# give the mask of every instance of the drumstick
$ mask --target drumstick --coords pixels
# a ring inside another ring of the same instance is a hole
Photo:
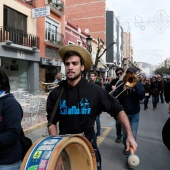
[[[128,158],[128,164],[133,167],[134,167],[138,166],[140,161],[138,156],[135,154],[134,155],[134,151],[132,147],[130,147],[130,156]]]

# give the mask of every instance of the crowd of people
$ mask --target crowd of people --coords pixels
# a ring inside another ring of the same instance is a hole
[[[156,110],[158,102],[164,103],[164,99],[168,103],[170,112],[170,80],[165,80],[159,75],[148,78],[139,76],[134,68],[128,68],[125,70],[119,66],[115,71],[116,76],[115,78],[111,77],[106,78],[98,76],[96,72],[91,72],[89,80],[88,80],[82,76],[85,71],[89,71],[92,66],[91,54],[84,48],[78,45],[67,45],[59,49],[58,53],[62,60],[65,66],[66,80],[61,80],[62,75],[58,74],[55,81],[58,85],[56,88],[52,89],[47,98],[47,120],[51,122],[48,126],[48,131],[50,135],[59,135],[83,133],[92,145],[95,152],[97,164],[97,169],[101,170],[102,164],[101,156],[97,144],[97,139],[101,134],[100,115],[103,111],[108,113],[115,119],[116,133],[116,143],[123,141],[124,147],[123,152],[126,156],[127,167],[131,169],[132,168],[127,161],[130,154],[130,147],[136,152],[138,146],[136,141],[140,116],[140,105],[142,101],[145,111],[148,107],[148,103],[150,96],[152,99],[153,110]],[[21,156],[22,152],[21,145],[18,138],[20,134],[21,126],[21,121],[23,114],[21,106],[16,101],[10,91],[9,79],[5,73],[4,69],[0,68],[0,103],[2,107],[2,112],[0,116],[0,146],[1,150],[0,157],[0,170],[14,168],[19,169],[21,162]],[[162,134],[163,142],[170,151],[170,119],[168,119],[162,130]],[[62,91],[60,103],[53,118],[52,114],[60,91]],[[59,127],[55,124],[59,121]],[[94,127],[96,121],[96,131]],[[7,160],[4,155],[8,156]],[[77,113],[73,113],[75,109]],[[17,153],[17,157],[13,155]],[[17,110],[14,112],[11,110]]]

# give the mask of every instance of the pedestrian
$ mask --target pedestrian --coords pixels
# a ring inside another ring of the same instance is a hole
[[[10,92],[10,88],[9,79],[4,68],[0,67],[0,170],[19,170],[20,168],[22,157],[22,148],[19,139],[21,128],[21,121],[23,116],[23,112],[21,107],[14,97]]]
[[[154,77],[153,75],[150,87],[150,94],[152,97],[152,101],[153,109],[154,111],[157,107],[158,99],[159,96],[158,83],[155,75]]]
[[[129,119],[132,130],[135,139],[136,141],[138,128],[139,123],[140,113],[140,101],[144,99],[145,93],[144,88],[142,84],[135,79],[137,79],[135,76],[135,69],[131,68],[128,68],[124,77],[123,80],[118,83],[118,84],[119,87],[115,90],[113,94],[114,96],[118,96],[117,98],[120,103],[125,111]],[[129,152],[126,147],[126,140],[127,138],[124,127],[122,130],[123,134],[123,138],[124,148],[123,153],[128,156],[125,158],[128,158],[129,154]],[[120,83],[121,85],[123,81],[124,83],[124,85],[120,86],[119,85]],[[132,167],[127,164],[128,168],[132,168]],[[129,82],[125,82],[128,80],[129,80]],[[129,84],[129,86],[125,85],[127,84]]]
[[[146,78],[144,82],[145,98],[144,99],[144,109],[145,111],[148,107],[148,103],[150,96],[150,79],[148,78]]]
[[[116,78],[111,81],[110,86],[112,91],[114,91],[116,89],[116,85],[121,78],[124,72],[123,68],[119,67],[117,67],[115,71],[116,77]],[[115,119],[116,134],[117,138],[116,136],[116,143],[120,143],[121,141],[122,135],[122,133],[121,130],[122,132],[121,128],[122,130],[120,122],[119,123],[118,119]]]
[[[162,75],[157,75],[158,91],[159,91],[158,100],[158,104],[159,102],[159,97],[162,104],[163,102],[164,104],[163,94],[164,90],[163,86],[164,88],[164,82],[161,76]]]
[[[101,85],[100,80],[101,79],[97,78],[97,73],[95,72],[96,73],[92,72],[90,74],[90,81],[88,81],[99,85],[100,86],[102,86],[102,83]],[[96,124],[96,137],[98,138],[100,135],[101,126],[100,119],[100,115],[101,113],[97,115],[96,118],[96,122],[95,120]]]
[[[62,73],[60,72],[58,72],[55,77],[54,83],[59,83],[62,79]]]
[[[165,145],[169,150],[170,152],[170,116],[164,125],[162,131],[162,138],[163,142]]]
[[[98,170],[101,169],[101,162],[99,158],[99,152],[96,152],[97,148],[96,139],[94,129],[94,123],[97,115],[103,111],[109,113],[113,117],[117,117],[121,123],[125,130],[127,135],[126,145],[128,151],[130,146],[132,146],[135,152],[137,149],[137,144],[133,136],[129,121],[122,107],[118,101],[113,97],[104,89],[94,83],[89,83],[86,79],[82,77],[83,72],[89,71],[92,65],[91,55],[85,48],[78,45],[66,45],[59,49],[58,54],[61,58],[65,66],[65,70],[67,79],[60,82],[58,87],[52,90],[49,95],[47,101],[47,119],[49,120],[51,116],[55,103],[57,99],[59,91],[62,87],[63,91],[60,101],[60,104],[54,119],[53,123],[48,125],[48,130],[50,135],[58,135],[84,133],[85,137],[91,142],[93,147],[96,154],[97,164]],[[56,123],[59,122],[59,131],[57,128]]]

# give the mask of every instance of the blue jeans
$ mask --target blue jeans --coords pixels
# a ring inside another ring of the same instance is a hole
[[[159,95],[153,96],[152,94],[152,103],[154,108],[157,106]]]
[[[139,121],[140,114],[138,113],[134,114],[127,115],[129,119],[130,125],[135,139],[136,141],[137,133],[138,129]],[[126,134],[124,129],[122,129],[123,137],[123,142],[126,147]]]
[[[116,129],[116,134],[118,138],[121,138],[122,136],[121,129],[121,125],[119,121],[117,120],[115,120],[116,125],[115,123]]]
[[[101,127],[100,122],[100,115],[96,116],[96,135],[100,135],[100,131]]]
[[[21,161],[18,162],[13,164],[7,165],[0,165],[0,170],[20,170],[21,162]]]

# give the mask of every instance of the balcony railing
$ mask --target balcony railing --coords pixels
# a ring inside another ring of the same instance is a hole
[[[64,11],[64,2],[60,1],[56,1],[55,3],[55,1],[51,1],[49,0],[51,6],[53,6],[53,7],[58,9],[59,10]]]
[[[7,26],[3,27],[0,27],[0,42],[4,42],[8,40],[12,42],[14,44],[16,44],[29,47],[37,47],[38,50],[39,48],[39,44],[40,40],[39,37],[35,36],[36,35],[29,34],[20,30]]]
[[[53,1],[49,1],[50,5],[50,10],[57,15],[58,15],[62,17],[64,14],[64,2],[60,1],[55,1],[57,2]]]
[[[46,32],[45,37],[46,41],[50,41],[48,42],[59,45],[62,45],[64,41],[64,35],[52,29],[46,29]]]

